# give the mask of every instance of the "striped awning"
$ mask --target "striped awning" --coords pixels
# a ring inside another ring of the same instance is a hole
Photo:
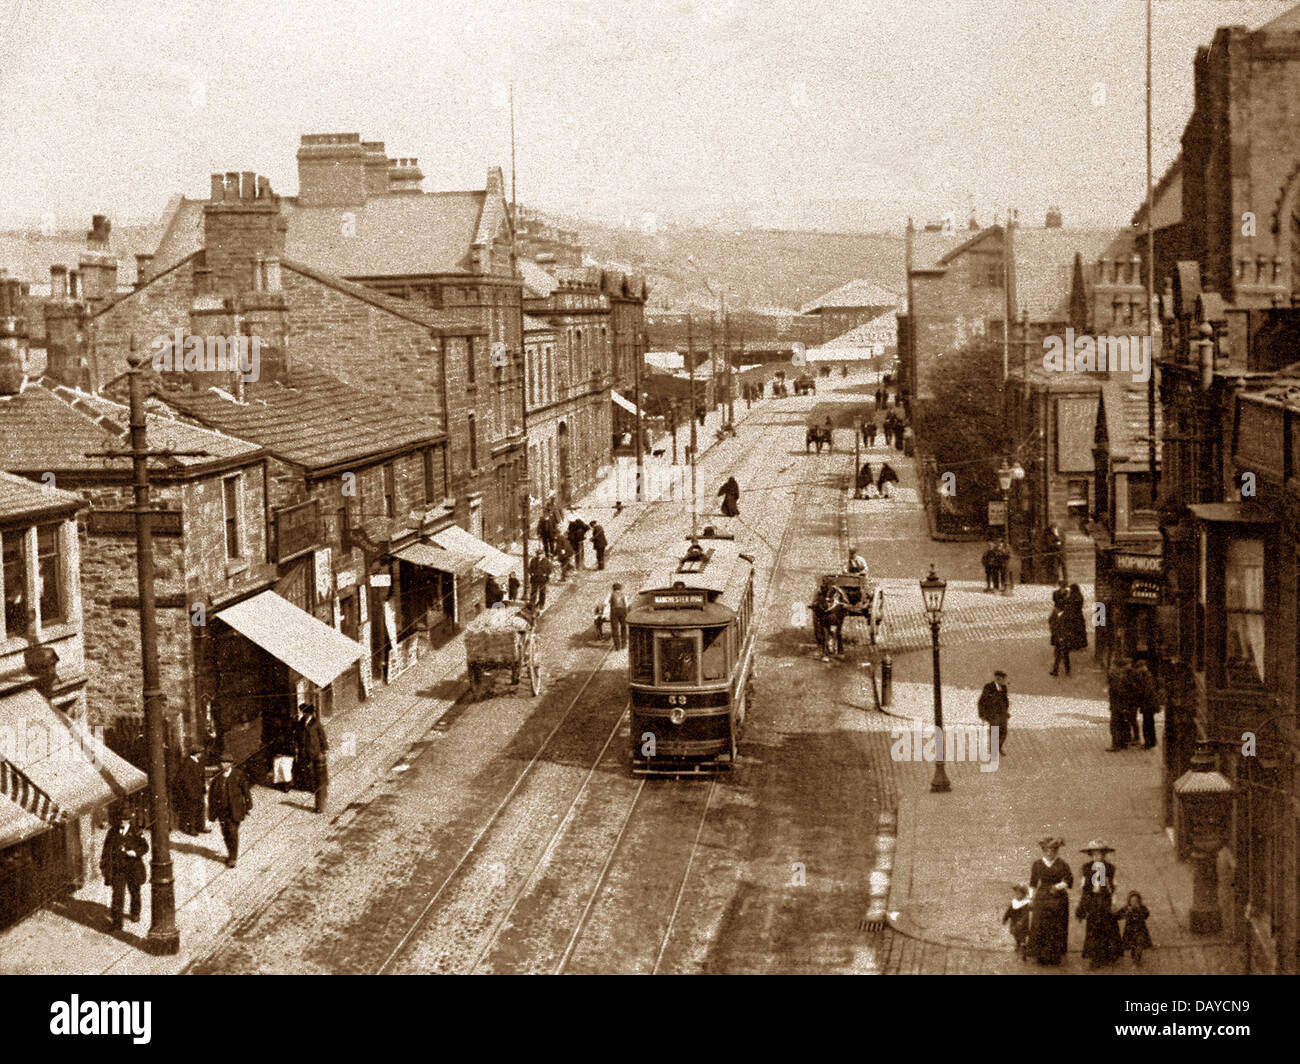
[[[10,845],[95,808],[146,787],[145,774],[108,749],[79,723],[71,720],[35,689],[27,688],[0,699],[0,837],[0,845]]]

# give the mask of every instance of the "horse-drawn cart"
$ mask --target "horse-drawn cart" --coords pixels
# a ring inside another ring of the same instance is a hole
[[[823,575],[818,582],[818,596],[812,608],[814,632],[818,644],[828,651],[835,649],[842,651],[844,643],[877,646],[883,643],[885,628],[885,600],[883,587],[863,573],[842,572]]]
[[[493,674],[508,668],[511,673],[511,681],[516,687],[526,679],[533,695],[539,694],[541,686],[540,665],[536,636],[536,613],[525,604],[510,602],[484,611],[466,625],[464,636],[472,699],[477,700],[491,695]]]

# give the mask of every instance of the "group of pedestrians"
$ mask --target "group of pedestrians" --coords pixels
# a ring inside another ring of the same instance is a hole
[[[1086,649],[1088,645],[1087,626],[1084,614],[1084,596],[1078,584],[1066,585],[1063,580],[1052,593],[1053,607],[1049,617],[1049,633],[1054,652],[1054,660],[1050,675],[1058,676],[1063,665],[1066,677],[1071,675],[1070,652]]]
[[[1140,742],[1145,750],[1156,746],[1155,714],[1160,710],[1159,688],[1144,659],[1131,660],[1119,657],[1109,673],[1109,708],[1111,745],[1107,750],[1113,752],[1123,750]],[[1139,739],[1138,719],[1141,715],[1141,734]]]
[[[1116,867],[1108,857],[1115,849],[1094,838],[1079,851],[1088,857],[1080,870],[1081,894],[1074,914],[1077,920],[1086,924],[1082,954],[1093,969],[1113,965],[1127,950],[1139,965],[1144,951],[1153,947],[1146,923],[1150,914],[1137,890],[1129,893],[1123,906],[1115,909]],[[1070,890],[1074,887],[1074,875],[1068,864],[1058,856],[1065,840],[1053,835],[1038,840],[1042,855],[1031,867],[1028,884],[1017,885],[1011,902],[1001,918],[1009,926],[1019,955],[1027,961],[1031,956],[1041,965],[1059,965],[1068,948]]]

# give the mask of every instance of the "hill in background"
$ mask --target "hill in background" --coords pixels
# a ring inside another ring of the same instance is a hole
[[[731,230],[673,225],[648,234],[637,228],[614,227],[571,219],[559,223],[576,231],[588,255],[597,260],[646,273],[651,286],[649,307],[661,310],[715,310],[719,302],[706,285],[726,292],[729,310],[745,308],[776,313],[795,311],[820,295],[854,279],[866,279],[899,293],[905,291],[905,235],[752,229]]]

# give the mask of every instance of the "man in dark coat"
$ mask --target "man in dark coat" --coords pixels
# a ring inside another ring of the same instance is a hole
[[[520,577],[513,571],[509,574],[507,589],[508,596],[511,601],[517,601],[519,596],[519,592],[521,585]]]
[[[733,517],[738,517],[738,502],[740,491],[738,483],[733,475],[726,480],[717,493],[723,500],[721,507],[721,512],[724,516]]]
[[[989,541],[986,549],[981,558],[981,563],[985,571],[986,583],[985,592],[992,592],[999,587],[998,581],[997,558],[996,548],[993,541]]]
[[[1136,714],[1140,712],[1142,719],[1142,741],[1144,749],[1150,749],[1156,745],[1155,715],[1159,709],[1159,696],[1155,680],[1149,671],[1146,660],[1138,657],[1128,677],[1128,726],[1136,742]]]
[[[547,588],[551,573],[551,563],[543,552],[537,551],[529,562],[530,587],[529,592],[529,606],[539,611],[545,607],[546,602]]]
[[[1128,718],[1130,694],[1129,676],[1131,669],[1129,661],[1121,657],[1114,662],[1109,673],[1108,682],[1109,723],[1111,738],[1110,753],[1126,749],[1132,738],[1128,724]]]
[[[205,804],[205,767],[202,750],[196,747],[180,764],[177,777],[178,808],[180,829],[190,836],[208,832]]]
[[[605,570],[605,556],[608,544],[607,537],[602,525],[594,520],[591,525],[592,544],[596,556],[597,570]]]
[[[893,490],[892,485],[898,483],[899,479],[897,474],[888,463],[884,463],[878,476],[877,487],[882,496],[887,496],[892,495]]]
[[[1001,670],[996,670],[992,681],[985,684],[979,697],[977,709],[978,715],[988,728],[997,728],[999,753],[1003,752],[1009,721],[1009,700],[1007,684],[1007,674]],[[989,747],[991,750],[992,740],[990,735]]]
[[[553,521],[548,511],[544,511],[537,524],[538,537],[542,550],[548,555],[553,553],[555,529]]]
[[[485,584],[485,604],[487,608],[490,608],[498,602],[503,601],[505,597],[505,593],[494,576],[488,574]]]
[[[209,789],[209,815],[220,823],[228,855],[226,862],[228,867],[236,868],[239,845],[239,826],[252,807],[252,795],[245,774],[228,759],[223,759],[221,772],[214,779]]]
[[[590,526],[576,515],[570,521],[567,528],[567,537],[572,550],[574,568],[580,571],[583,567],[584,542]]]
[[[130,908],[128,919],[134,922],[141,917],[141,886],[146,880],[146,871],[143,858],[150,848],[144,837],[127,818],[119,816],[115,820],[107,835],[101,856],[100,867],[105,883],[112,891],[110,920],[112,930],[121,930],[123,926],[123,906],[126,893],[130,895]]]
[[[315,706],[304,706],[304,714],[299,734],[299,738],[303,759],[310,764],[315,794],[315,812],[319,814],[325,811],[328,792],[328,766],[326,754],[328,750],[328,740],[324,729],[319,720]]]

